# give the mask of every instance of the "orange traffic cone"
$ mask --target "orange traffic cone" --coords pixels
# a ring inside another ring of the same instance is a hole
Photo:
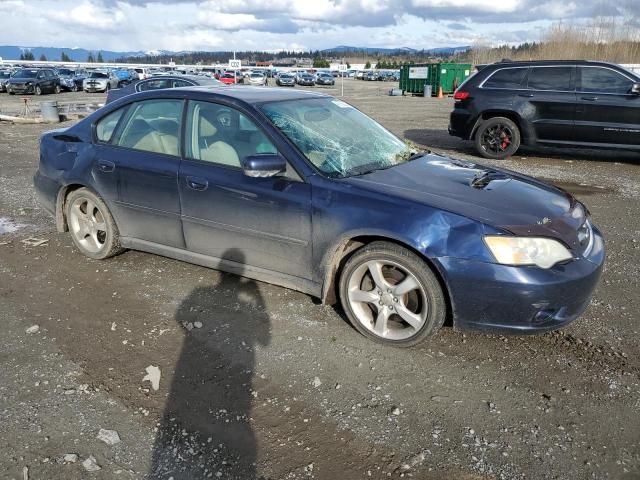
[[[440,86],[439,85],[438,91],[437,98],[440,99],[444,98],[443,91],[442,87]]]

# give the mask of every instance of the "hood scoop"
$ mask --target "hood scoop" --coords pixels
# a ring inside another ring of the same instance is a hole
[[[513,178],[508,175],[501,172],[490,170],[483,170],[474,176],[469,183],[470,186],[477,189],[492,190],[509,182]]]

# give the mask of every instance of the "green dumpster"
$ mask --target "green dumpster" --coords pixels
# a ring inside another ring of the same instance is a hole
[[[402,66],[400,74],[400,88],[404,93],[423,94],[425,90],[425,85],[431,85],[431,90],[433,95],[437,95],[440,87],[444,94],[448,94],[453,93],[458,86],[471,75],[471,64],[445,63],[433,63],[431,64],[411,64]]]

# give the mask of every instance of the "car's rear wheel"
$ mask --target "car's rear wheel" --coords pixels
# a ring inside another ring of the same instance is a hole
[[[119,242],[119,232],[116,224],[106,205],[102,199],[87,189],[81,188],[70,193],[66,200],[66,216],[69,229],[73,241],[83,254],[94,259],[105,259],[119,253],[123,250]]]
[[[510,119],[503,117],[494,117],[483,121],[476,131],[475,138],[475,143],[476,149],[482,157],[493,159],[504,159],[514,155],[520,146],[521,140],[521,135],[518,126]]]
[[[432,271],[422,258],[405,248],[388,242],[374,242],[353,254],[344,267],[340,279],[340,297],[343,308],[352,325],[362,334],[380,343],[402,347],[412,346],[435,334],[442,326],[446,317],[446,305],[443,292],[437,279]]]

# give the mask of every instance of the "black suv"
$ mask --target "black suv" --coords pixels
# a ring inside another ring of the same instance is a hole
[[[52,93],[60,93],[61,87],[59,78],[52,69],[24,68],[15,72],[8,81],[6,85],[8,93],[12,95],[17,94],[32,94],[40,95],[47,92]]]
[[[610,148],[640,149],[640,77],[616,64],[586,61],[550,61],[514,62],[505,61],[483,67],[459,87],[454,95],[456,103],[450,117],[449,134],[473,141],[479,153],[486,158],[502,159],[513,155],[521,144],[531,146],[540,145],[601,147]]]

